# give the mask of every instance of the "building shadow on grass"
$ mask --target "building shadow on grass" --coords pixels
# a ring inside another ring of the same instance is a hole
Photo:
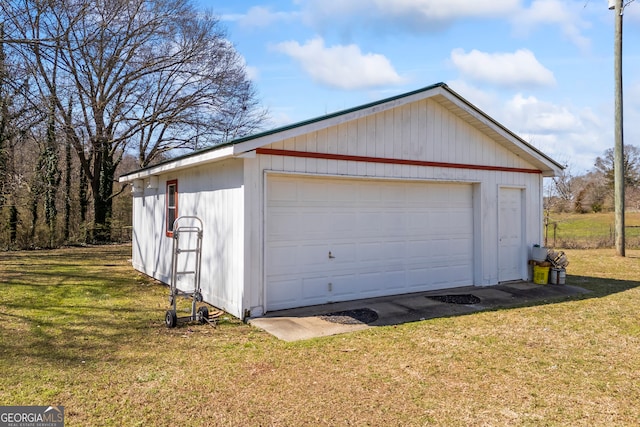
[[[604,278],[599,278],[584,276],[569,275],[566,282],[573,284],[572,285],[584,288],[591,292],[583,297],[588,298],[595,298],[607,296],[632,289],[640,287],[640,281],[624,280],[619,280]]]
[[[4,323],[7,335],[4,339],[2,352],[4,358],[20,363],[25,360],[40,359],[64,364],[81,364],[99,360],[103,362],[128,360],[129,355],[118,353],[118,348],[131,343],[132,338],[139,337],[142,330],[149,330],[152,318],[157,316],[157,311],[150,308],[140,308],[135,316],[131,316],[132,310],[124,307],[74,306],[61,305],[46,308],[46,313],[41,307],[23,308],[13,303],[7,312],[0,312],[0,321]]]

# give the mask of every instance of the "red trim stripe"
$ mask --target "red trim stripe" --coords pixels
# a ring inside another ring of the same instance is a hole
[[[346,161],[356,161],[360,162],[390,164],[430,167],[438,167],[458,169],[510,172],[522,173],[541,174],[541,170],[496,166],[480,165],[426,161],[406,159],[400,159],[373,157],[311,152],[265,148],[256,148],[256,154],[288,156],[288,157],[309,158]]]

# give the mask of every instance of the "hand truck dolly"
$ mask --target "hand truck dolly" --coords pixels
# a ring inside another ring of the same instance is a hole
[[[202,302],[203,300],[200,284],[200,278],[202,247],[203,224],[201,219],[196,216],[182,216],[175,219],[173,226],[173,236],[169,304],[173,307],[166,311],[165,320],[166,326],[170,328],[176,327],[179,322],[193,322],[208,323],[215,327],[218,319],[224,312],[219,310],[210,314],[208,307],[204,305],[197,307],[197,303]],[[191,300],[191,310],[188,316],[178,316],[177,303],[177,297],[183,297]],[[183,290],[178,288],[178,279],[183,276],[191,276],[193,285],[192,290]],[[187,245],[181,247],[181,239]]]

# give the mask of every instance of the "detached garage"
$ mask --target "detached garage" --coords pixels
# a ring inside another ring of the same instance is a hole
[[[483,286],[527,278],[528,248],[542,240],[542,177],[558,175],[562,167],[463,99],[443,83],[356,108],[230,142],[125,175],[119,181],[133,183],[133,265],[138,270],[166,283],[170,281],[172,252],[172,217],[197,216],[203,223],[201,282],[204,301],[241,318],[262,316],[269,311],[317,304],[472,285]]]

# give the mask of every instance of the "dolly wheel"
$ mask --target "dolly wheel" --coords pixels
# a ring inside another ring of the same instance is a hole
[[[172,328],[176,327],[177,323],[177,315],[175,310],[167,310],[165,318],[166,325],[168,328]]]
[[[197,317],[200,322],[200,323],[204,324],[209,318],[209,312],[207,307],[206,306],[202,306],[198,308],[198,317]]]

